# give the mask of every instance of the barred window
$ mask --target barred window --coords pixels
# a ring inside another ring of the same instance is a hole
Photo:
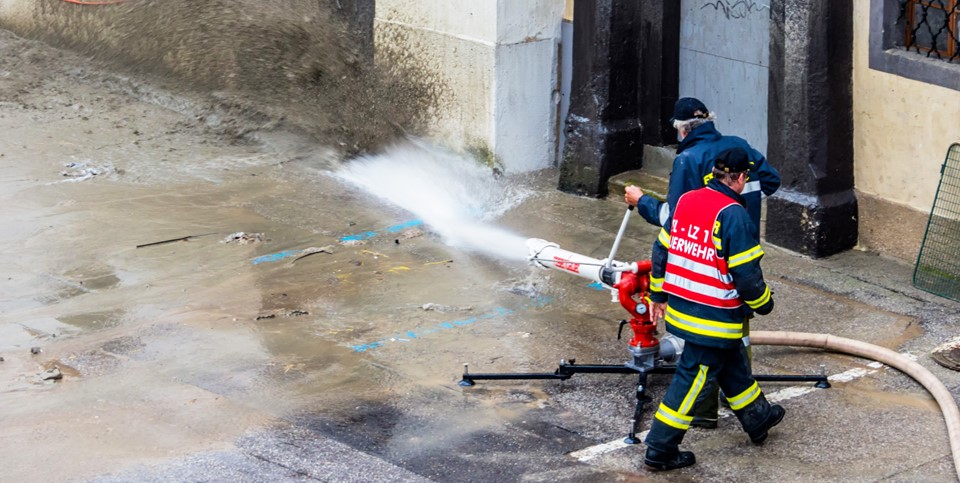
[[[960,38],[958,34],[960,30],[960,0],[901,0],[901,7],[899,23],[903,22],[905,33],[904,47],[909,51],[923,54],[927,57],[941,59],[950,62],[960,62]]]
[[[918,81],[960,91],[960,11],[960,0],[868,0],[870,8],[870,25],[868,41],[869,68]]]

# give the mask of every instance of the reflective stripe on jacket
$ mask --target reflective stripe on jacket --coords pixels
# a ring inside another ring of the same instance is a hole
[[[723,308],[735,308],[743,305],[728,269],[726,260],[717,254],[715,230],[719,229],[718,216],[724,209],[737,205],[736,201],[710,188],[702,188],[683,195],[673,216],[663,288],[666,293],[709,306]]]
[[[756,309],[770,300],[770,290],[763,280],[760,263],[763,253],[741,197],[731,189],[713,179],[707,187],[699,191],[713,190],[716,196],[709,211],[698,205],[698,195],[684,196],[675,213],[678,219],[675,225],[671,216],[667,226],[676,227],[673,235],[662,229],[653,247],[650,295],[651,300],[658,303],[667,302],[665,321],[667,331],[687,341],[706,346],[725,348],[732,348],[741,343],[744,320]],[[694,214],[698,208],[704,211],[694,237],[701,242],[707,239],[702,232],[706,224],[714,228],[709,231],[709,247],[714,250],[714,263],[724,263],[725,267],[707,264],[709,253],[697,248],[696,254],[706,257],[696,264],[682,265],[694,255],[694,245],[690,245],[689,252],[682,255],[683,263],[677,263],[681,255],[676,253],[680,241],[691,229],[687,227],[693,219],[685,212],[689,209]],[[674,287],[681,286],[675,281],[683,279],[702,284],[696,288],[699,293],[705,287],[711,287],[710,294],[687,297]],[[699,302],[713,296],[727,301],[724,291],[729,287],[738,294],[735,307],[714,306]],[[715,213],[715,222],[709,219],[710,212]]]

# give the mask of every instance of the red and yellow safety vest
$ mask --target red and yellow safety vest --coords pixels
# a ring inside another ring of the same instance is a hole
[[[729,272],[726,260],[717,256],[717,250],[720,245],[717,230],[719,213],[736,202],[729,197],[711,189],[700,189],[683,195],[684,203],[679,203],[672,219],[669,248],[662,288],[664,292],[701,304],[724,309],[732,309],[742,306],[742,301],[733,283],[733,279]]]

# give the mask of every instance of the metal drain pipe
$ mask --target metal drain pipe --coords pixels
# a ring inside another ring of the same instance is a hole
[[[952,395],[938,378],[921,365],[889,349],[861,341],[824,334],[777,331],[751,331],[750,340],[752,344],[763,345],[798,346],[818,348],[830,351],[844,353],[874,360],[893,367],[910,376],[926,388],[938,403],[946,423],[955,469],[960,479],[960,410]]]

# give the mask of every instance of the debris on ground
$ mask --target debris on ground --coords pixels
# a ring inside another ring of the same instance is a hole
[[[229,235],[220,242],[223,243],[249,244],[262,242],[266,240],[264,233],[253,233],[237,232]]]
[[[369,250],[362,250],[361,253],[371,255],[375,258],[383,257],[384,258],[389,258],[389,256],[375,251]]]
[[[430,303],[425,303],[420,308],[425,311],[448,312],[453,312],[472,311],[474,307],[470,306],[465,306],[461,307],[455,306],[450,306],[438,304]]]
[[[191,235],[170,239],[138,245],[137,244],[136,248],[140,248],[158,245],[170,243],[180,241],[187,241],[192,238],[207,236],[216,234],[216,232],[212,233],[208,233],[195,235]]]
[[[258,315],[254,320],[273,319],[279,317],[296,317],[300,316],[309,315],[309,311],[298,309],[294,309],[281,308],[272,311],[268,313]]]
[[[39,347],[31,347],[30,352],[35,355],[38,354],[40,354],[42,351],[43,350]]]
[[[525,338],[529,338],[532,334],[528,332],[512,332],[512,333],[505,334],[509,337]]]
[[[340,244],[344,246],[362,246],[367,244],[366,240],[353,239],[349,239],[347,240],[342,240],[341,239]]]
[[[65,165],[65,170],[59,174],[67,179],[58,182],[75,182],[87,180],[99,175],[113,171],[113,167],[108,165],[102,166],[89,166],[83,162],[70,162]]]
[[[310,247],[306,248],[301,251],[301,255],[292,260],[291,263],[294,263],[299,260],[312,255],[319,253],[323,253],[332,254],[334,253],[332,245],[321,247]]]
[[[58,366],[54,366],[54,367],[43,372],[39,374],[40,381],[55,380],[60,380],[64,377]]]
[[[398,235],[398,239],[394,241],[410,239],[422,236],[424,235],[424,231],[416,228],[405,230]]]
[[[507,292],[525,297],[531,298],[535,298],[539,296],[539,291],[535,287],[531,286],[516,286],[508,289],[507,288]]]

